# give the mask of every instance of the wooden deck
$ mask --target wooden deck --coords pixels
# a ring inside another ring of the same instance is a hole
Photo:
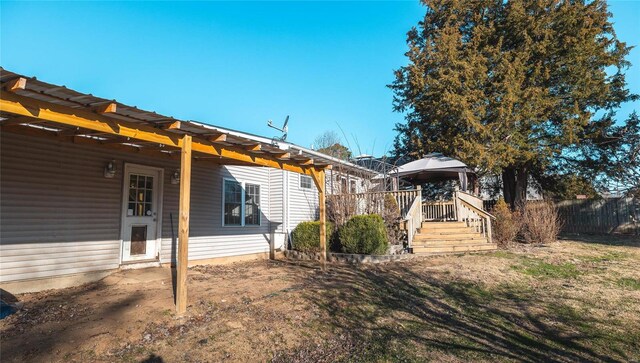
[[[453,199],[445,201],[425,201],[420,203],[420,209],[411,209],[405,219],[412,222],[407,224],[408,242],[412,253],[419,254],[439,254],[489,251],[497,249],[497,245],[492,240],[491,221],[494,217],[482,209],[482,200],[476,196],[465,192],[455,191]]]
[[[488,241],[487,237],[473,227],[468,226],[466,222],[462,221],[436,222],[425,221],[421,225],[414,237],[412,245],[412,252],[415,254],[438,254],[489,251],[497,249],[497,245]]]

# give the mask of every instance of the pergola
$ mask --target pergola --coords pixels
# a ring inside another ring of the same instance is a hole
[[[187,304],[187,275],[189,230],[191,169],[192,161],[226,165],[240,165],[270,167],[311,176],[318,190],[320,229],[321,259],[322,270],[326,269],[326,255],[325,171],[331,168],[331,164],[340,161],[326,155],[275,139],[270,139],[190,121],[184,121],[98,97],[23,76],[0,68],[0,81],[2,85],[0,96],[0,131],[52,138],[62,141],[145,154],[160,158],[180,159],[179,230],[179,242],[177,256],[176,310],[178,314],[185,313]]]

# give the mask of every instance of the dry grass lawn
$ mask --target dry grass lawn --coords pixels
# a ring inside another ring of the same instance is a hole
[[[99,282],[75,288],[18,296],[26,304],[24,309],[0,322],[1,343],[0,358],[3,362],[52,361],[77,362],[258,362],[262,361],[293,362],[508,361],[538,362],[543,361],[639,361],[640,354],[640,241],[636,239],[615,239],[611,237],[591,237],[580,240],[565,240],[546,246],[520,246],[488,254],[433,257],[391,264],[366,266],[330,265],[329,272],[321,273],[314,264],[266,261],[193,268],[189,278],[190,305],[187,317],[176,318],[173,313],[173,297],[169,270],[119,272]]]

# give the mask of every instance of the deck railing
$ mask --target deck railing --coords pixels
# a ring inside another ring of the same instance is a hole
[[[448,201],[427,201],[422,203],[422,212],[424,221],[457,221],[457,210],[456,205],[454,200],[450,200]]]
[[[347,194],[330,195],[329,199],[338,200],[350,208],[342,214],[348,215],[369,214],[375,213],[384,215],[385,207],[385,200],[391,197],[395,200],[398,206],[403,227],[406,232],[407,241],[410,246],[417,231],[423,221],[464,221],[469,227],[473,227],[476,231],[483,234],[490,242],[492,241],[491,222],[494,217],[482,209],[482,199],[466,192],[456,191],[452,200],[446,201],[431,201],[423,202],[420,188],[412,190],[372,192]]]
[[[385,199],[391,197],[396,201],[402,218],[405,217],[415,199],[420,193],[420,189],[411,189],[413,190],[390,191],[372,192],[345,194],[339,194],[331,196],[331,198],[339,199],[342,201],[354,206],[354,214],[370,214],[375,213],[382,214],[385,207]]]
[[[478,197],[469,193],[460,191],[456,191],[452,200],[442,201],[428,201],[422,202],[422,217],[424,221],[464,221],[469,227],[473,227],[475,231],[483,234],[491,243],[492,239],[491,222],[494,217],[482,209],[483,201]]]

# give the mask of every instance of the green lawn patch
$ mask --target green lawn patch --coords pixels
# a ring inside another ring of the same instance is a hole
[[[640,279],[628,278],[624,277],[626,278],[621,278],[616,281],[616,284],[620,287],[630,290],[640,290]]]
[[[535,259],[526,258],[523,261],[522,265],[518,265],[512,266],[512,268],[526,275],[544,278],[556,278],[563,279],[576,278],[580,273],[575,264],[570,263],[554,264]]]
[[[604,262],[617,261],[623,260],[630,257],[630,253],[619,251],[609,251],[602,255],[594,256],[579,256],[580,260],[587,262],[600,263]]]

